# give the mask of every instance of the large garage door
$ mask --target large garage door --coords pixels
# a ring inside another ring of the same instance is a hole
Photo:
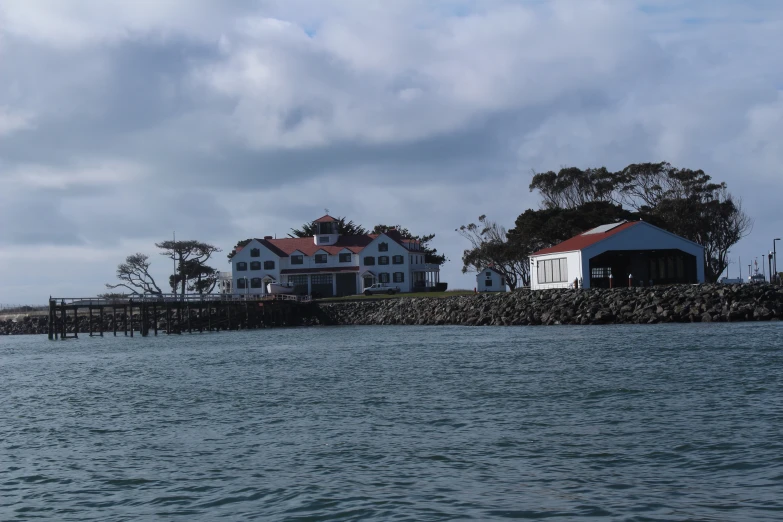
[[[315,298],[326,297],[333,297],[333,274],[319,274],[310,276],[311,278],[311,293]]]
[[[353,295],[357,294],[356,275],[352,273],[346,274],[337,274],[336,277],[337,296],[342,296]]]

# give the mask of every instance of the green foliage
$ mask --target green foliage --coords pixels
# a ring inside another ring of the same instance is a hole
[[[238,250],[246,246],[254,239],[250,238],[247,238],[249,239],[242,240],[238,242],[232,250],[227,256],[229,262],[230,264],[231,260],[236,254]]]
[[[201,293],[210,293],[217,282],[218,272],[206,264],[213,254],[221,251],[221,249],[210,244],[194,240],[184,240],[178,241],[166,240],[155,245],[164,251],[160,253],[176,262],[177,270],[176,274],[168,279],[174,294],[179,286],[181,295],[185,294],[186,288]]]
[[[356,224],[352,221],[347,221],[347,218],[343,217],[335,218],[337,222],[337,233],[341,235],[363,235],[367,234],[367,230],[360,225]],[[292,229],[288,237],[311,237],[318,234],[318,224],[315,220],[304,224],[298,229]]]

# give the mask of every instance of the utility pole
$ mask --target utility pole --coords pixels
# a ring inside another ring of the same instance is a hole
[[[778,271],[776,263],[776,242],[782,239],[776,237],[773,241],[773,253],[774,261],[773,261],[775,281],[777,284],[778,280]]]

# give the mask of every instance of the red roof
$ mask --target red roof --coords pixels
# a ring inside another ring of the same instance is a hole
[[[331,255],[336,255],[346,249],[353,253],[359,253],[375,239],[380,235],[377,234],[369,234],[365,235],[353,235],[339,236],[337,241],[331,245],[316,245],[313,237],[269,239],[255,239],[268,248],[279,257],[286,257],[298,251],[307,256],[311,256],[321,250]],[[397,230],[391,230],[385,233],[387,237],[407,249],[406,241]]]
[[[319,218],[314,221],[315,223],[330,222],[335,222],[339,221],[335,218],[327,214]]]
[[[315,268],[293,269],[285,269],[281,270],[281,274],[296,274],[317,273],[321,273],[325,272],[330,273],[356,272],[360,271],[358,266],[349,266],[347,267],[329,267]]]
[[[638,220],[633,222],[628,222],[620,223],[616,226],[604,232],[592,232],[608,225],[594,228],[551,247],[540,250],[532,254],[533,256],[582,250],[605,239],[630,228],[640,223]]]

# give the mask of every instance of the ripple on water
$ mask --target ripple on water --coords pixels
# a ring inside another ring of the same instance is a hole
[[[0,470],[0,519],[121,520],[179,518],[189,520],[445,520],[450,519],[780,520],[783,509],[783,325],[722,324],[543,328],[376,327],[293,329],[132,339],[108,337],[49,343],[44,337],[0,338]]]

